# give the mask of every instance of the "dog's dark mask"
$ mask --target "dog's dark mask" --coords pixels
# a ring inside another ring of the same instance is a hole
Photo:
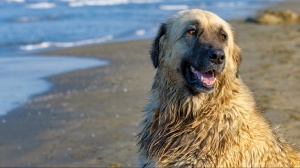
[[[185,55],[181,63],[181,70],[182,74],[187,82],[187,85],[194,94],[201,92],[208,93],[212,92],[214,89],[214,84],[216,80],[217,75],[219,75],[223,70],[225,66],[225,61],[226,57],[224,52],[222,49],[218,49],[214,48],[208,44],[196,43],[194,48],[190,54],[190,55]]]
[[[180,67],[180,71],[186,81],[186,85],[190,90],[192,94],[203,93],[211,93],[214,89],[214,84],[218,75],[222,72],[225,67],[225,62],[228,56],[224,53],[223,46],[227,41],[227,34],[221,29],[212,35],[205,36],[211,32],[205,32],[205,29],[197,30],[187,30],[186,35],[183,36],[189,44],[189,46],[193,46],[192,50],[182,57]],[[152,48],[150,52],[153,64],[156,69],[159,65],[159,55],[163,52],[161,47],[160,42],[162,36],[166,35],[167,28],[167,24],[162,24],[155,39],[152,44]],[[241,56],[240,58],[239,52],[235,53],[238,60],[236,60],[238,67],[239,65]],[[238,77],[238,70],[236,73],[236,77]]]

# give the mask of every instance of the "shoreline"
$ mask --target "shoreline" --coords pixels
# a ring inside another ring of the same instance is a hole
[[[134,139],[137,129],[137,125],[142,115],[141,111],[147,100],[154,73],[154,70],[148,53],[152,40],[144,40],[84,46],[48,51],[34,55],[58,55],[100,58],[111,62],[109,66],[98,67],[47,77],[46,80],[54,84],[51,90],[34,96],[29,103],[12,111],[6,116],[1,116],[0,120],[5,127],[0,128],[0,134],[5,135],[0,141],[0,152],[4,154],[0,158],[0,166],[55,166],[59,167],[74,166],[78,167],[83,166],[136,166],[137,155],[135,155]],[[299,87],[300,78],[299,74],[300,70],[296,64],[300,61],[297,57],[297,45],[300,46],[300,29],[295,25],[275,25],[267,26],[250,23],[246,23],[241,19],[228,21],[235,29],[238,36],[238,42],[244,53],[241,69],[241,76],[254,93],[259,105],[267,118],[272,124],[280,124],[290,140],[300,145],[300,114],[298,102],[296,98],[300,96]],[[292,1],[286,1],[271,7],[274,9],[283,9],[287,6],[296,12],[300,14],[300,2]]]
[[[148,55],[148,46],[150,46],[150,40],[142,41],[126,42],[92,46],[84,46],[80,48],[70,48],[66,50],[58,50],[66,52],[60,54],[56,54],[57,51],[51,51],[43,54],[48,56],[67,55],[74,56],[74,52],[83,57],[94,57],[95,54],[90,55],[79,54],[83,49],[96,54],[100,47],[109,56],[111,64],[106,66],[87,69],[53,76],[45,79],[54,84],[51,90],[32,97],[30,103],[20,107],[10,112],[5,116],[1,116],[1,120],[5,120],[6,129],[0,129],[0,133],[8,135],[0,141],[7,144],[12,151],[18,151],[9,154],[10,158],[0,157],[0,166],[4,166],[11,165],[12,161],[18,158],[19,162],[15,166],[22,166],[26,160],[32,160],[25,165],[32,166],[67,166],[54,159],[55,164],[51,162],[52,154],[46,152],[45,156],[39,156],[39,154],[44,153],[42,148],[49,148],[39,144],[40,136],[49,138],[53,136],[58,136],[57,140],[51,139],[49,143],[53,142],[58,145],[62,144],[66,145],[74,140],[62,138],[71,131],[71,136],[75,139],[86,138],[95,143],[99,143],[96,138],[104,134],[99,130],[91,131],[90,133],[82,135],[73,135],[77,133],[76,129],[82,129],[82,124],[86,125],[90,122],[89,110],[98,110],[110,102],[98,102],[108,97],[115,101],[127,101],[125,96],[144,97],[139,104],[135,102],[131,103],[126,102],[121,104],[137,104],[136,114],[142,109],[142,102],[146,101],[146,94],[142,94],[146,89],[142,86],[138,88],[133,88],[129,86],[132,81],[123,78],[134,78],[134,76],[139,74],[130,73],[122,74],[122,76],[115,76],[115,73],[127,71],[130,66],[133,62],[128,62],[127,57],[123,52],[135,54],[135,50],[128,46],[135,46],[140,53],[143,46],[143,55]],[[129,142],[133,142],[132,137],[136,132],[134,129],[139,121],[135,115],[136,121],[131,121],[132,112],[132,108],[126,108],[124,113],[128,116],[118,113],[124,110],[117,107],[116,102],[107,108],[110,119],[126,120],[127,124],[123,121],[107,126],[114,121],[107,122],[105,118],[101,120],[101,117],[107,117],[92,111],[96,117],[92,117],[94,123],[105,123],[102,129],[110,129],[131,123],[129,129],[131,132],[127,138]],[[75,161],[81,158],[86,158],[85,150],[92,153],[96,150],[101,153],[102,148],[104,148],[102,139],[100,145],[97,145],[100,149],[91,149],[88,144],[82,147],[84,152],[75,151],[76,145],[71,145],[58,149],[55,154],[63,157],[64,162],[71,160]],[[80,93],[87,94],[92,94],[94,100],[90,106],[100,106],[81,110],[77,108],[76,104],[83,102],[86,97]],[[140,59],[135,59],[133,64],[140,62],[140,66],[147,64],[146,66],[151,68],[151,62],[148,61],[148,57],[140,57]],[[97,165],[109,165],[114,163],[107,159],[102,164],[102,159],[97,158],[93,162],[100,163]],[[123,132],[129,132],[127,128],[115,135],[106,135],[118,140]],[[124,151],[133,149],[132,144],[120,144]],[[10,146],[8,142],[15,138],[20,139],[17,146],[14,145]],[[13,133],[8,132],[10,127],[18,128],[12,132],[24,133],[17,136]],[[77,163],[76,166],[95,166],[95,164],[87,163]],[[31,155],[30,157],[37,157],[40,159],[28,159],[23,153]],[[41,148],[37,154],[31,150],[37,147]],[[145,83],[145,87],[150,87],[148,83],[153,79],[149,77],[149,81]],[[122,86],[113,80],[117,81],[122,80]],[[0,151],[5,152],[5,148],[0,146]],[[118,53],[115,52],[115,48],[120,48]],[[126,165],[131,166],[135,165],[134,162]],[[109,77],[103,77],[107,74],[111,74]],[[40,135],[44,130],[46,135]],[[122,162],[128,162],[125,157]],[[43,162],[38,161],[44,159],[48,160]],[[85,74],[93,74],[92,77]],[[100,90],[97,95],[95,91]],[[27,146],[25,149],[21,146]],[[67,163],[71,165],[76,163]],[[101,59],[108,60],[103,57]],[[76,103],[72,103],[73,99]],[[58,128],[60,130],[53,131]],[[131,92],[134,89],[138,90]],[[136,100],[129,100],[131,102]]]
[[[80,70],[97,66],[104,66],[110,63],[103,60],[98,59],[75,57],[67,57],[61,56],[57,57],[49,56],[15,56],[13,57],[2,57],[0,60],[0,66],[6,71],[0,75],[3,75],[2,80],[6,82],[0,83],[1,92],[0,93],[0,117],[5,115],[15,108],[22,106],[25,102],[29,101],[30,97],[42,93],[51,89],[51,84],[44,79],[44,78],[55,75],[65,73],[71,72],[75,70]]]

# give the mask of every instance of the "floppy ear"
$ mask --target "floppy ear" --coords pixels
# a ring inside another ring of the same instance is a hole
[[[160,27],[158,32],[152,44],[152,47],[150,51],[151,58],[154,66],[156,69],[158,66],[159,61],[160,45],[160,40],[162,36],[166,34],[166,25],[164,22]]]
[[[239,78],[239,67],[241,63],[242,59],[241,50],[235,43],[234,45],[233,58],[237,66],[236,78]]]
[[[234,31],[233,27],[231,27],[231,31],[233,35],[233,44],[234,42],[233,46],[234,45],[232,54],[234,62],[235,62],[237,67],[236,72],[236,78],[239,78],[239,67],[241,63],[242,59],[242,52],[240,48],[237,44],[236,35]]]

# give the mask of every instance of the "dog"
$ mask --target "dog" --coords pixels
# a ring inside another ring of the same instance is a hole
[[[141,122],[138,136],[139,156],[139,167],[300,167],[300,157],[299,152],[287,143],[272,130],[266,119],[262,116],[257,107],[251,92],[243,82],[238,71],[241,61],[241,50],[236,43],[234,32],[231,25],[212,12],[197,9],[181,11],[160,26],[159,30],[152,44],[152,48],[150,52],[153,65],[157,69],[150,93],[150,99],[144,109],[145,115]]]

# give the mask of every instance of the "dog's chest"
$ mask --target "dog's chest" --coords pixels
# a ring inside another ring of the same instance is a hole
[[[173,141],[169,144],[172,144],[171,147],[166,150],[163,155],[164,156],[161,161],[163,167],[192,167],[190,168],[197,167],[210,167],[214,165],[212,161],[214,158],[216,152],[216,148],[219,146],[214,139],[217,135],[214,135],[214,131],[203,131],[198,130],[193,132],[178,134],[177,133],[178,137],[168,137],[171,138],[166,141]],[[165,142],[165,145],[168,146],[168,143]],[[172,139],[174,140],[169,140]]]

